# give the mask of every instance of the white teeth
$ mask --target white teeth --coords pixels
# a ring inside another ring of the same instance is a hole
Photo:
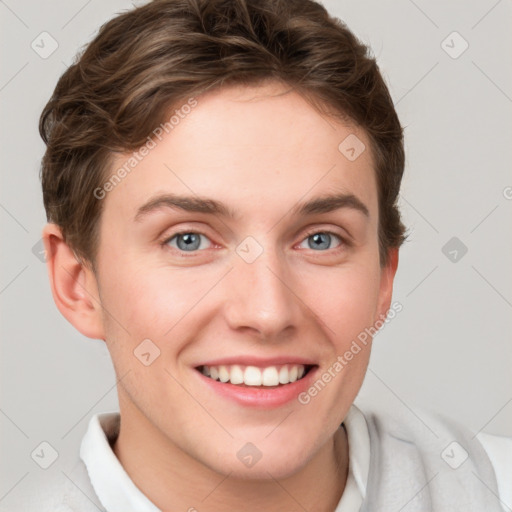
[[[203,374],[215,380],[219,380],[224,383],[229,382],[236,385],[244,384],[247,386],[268,386],[270,387],[292,383],[302,378],[305,373],[305,365],[288,364],[290,365],[272,366],[261,368],[254,366],[227,365],[213,366],[203,366],[201,370]]]
[[[230,375],[228,369],[227,370],[226,366],[220,366],[219,369],[219,380],[224,383],[229,381],[230,377]]]
[[[244,384],[251,386],[261,386],[262,380],[262,373],[260,369],[256,367],[252,366],[247,366],[244,373]]]
[[[263,370],[262,375],[262,384],[265,386],[277,386],[279,383],[278,373],[276,368],[274,367],[268,367]]]
[[[238,365],[233,365],[232,367],[231,365],[230,380],[231,384],[242,384],[244,381],[244,374],[240,366]]]

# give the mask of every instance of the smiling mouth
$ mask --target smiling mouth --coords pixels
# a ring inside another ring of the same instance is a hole
[[[222,383],[228,383],[242,387],[266,387],[271,388],[281,387],[303,379],[315,365],[289,364],[277,365],[261,368],[256,366],[230,365],[209,366],[203,365],[195,368],[206,377]]]

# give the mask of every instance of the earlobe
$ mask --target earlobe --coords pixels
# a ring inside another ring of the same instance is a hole
[[[78,260],[73,251],[64,241],[60,227],[53,223],[49,223],[44,227],[42,235],[46,253],[47,268],[53,297],[58,309],[67,320],[80,332],[89,338],[100,339],[105,339],[102,317],[101,303],[95,274],[90,268]]]

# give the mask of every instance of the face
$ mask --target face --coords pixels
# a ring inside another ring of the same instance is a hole
[[[103,313],[104,334],[117,374],[121,412],[126,428],[140,429],[193,461],[216,471],[251,477],[285,477],[299,470],[329,441],[340,426],[362,383],[370,354],[370,341],[348,360],[344,356],[359,334],[384,316],[390,304],[393,269],[379,265],[377,190],[369,141],[363,130],[325,118],[296,93],[277,83],[256,87],[231,87],[197,98],[197,105],[172,128],[120,183],[104,196],[96,277]],[[337,148],[348,135],[355,135],[368,148],[356,159],[349,159]],[[247,455],[258,456],[262,458],[252,467],[243,463]],[[130,155],[117,158],[113,169],[121,167]]]

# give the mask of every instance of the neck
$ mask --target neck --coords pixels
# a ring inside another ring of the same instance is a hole
[[[278,480],[270,477],[264,480],[252,480],[236,478],[229,474],[225,475],[215,472],[187,454],[166,437],[139,412],[139,418],[125,414],[121,408],[121,426],[119,435],[113,447],[114,452],[124,469],[137,487],[162,511],[177,510],[205,512],[217,510],[243,510],[248,512],[265,510],[271,512],[314,510],[320,512],[332,512],[336,507],[344,491],[348,470],[348,444],[345,429],[341,426],[335,433],[301,469],[288,478]]]

